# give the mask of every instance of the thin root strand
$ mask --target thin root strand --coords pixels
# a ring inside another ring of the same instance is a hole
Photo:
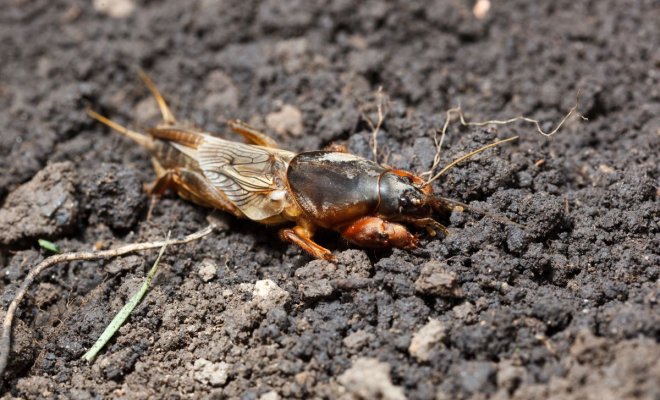
[[[552,136],[558,132],[565,123],[573,114],[577,114],[582,120],[589,120],[577,111],[579,103],[580,91],[579,89],[576,94],[576,98],[574,106],[567,112],[554,129],[548,132],[544,131],[539,120],[530,118],[525,116],[520,116],[504,120],[492,120],[480,122],[473,122],[467,121],[460,105],[446,111],[446,117],[442,129],[434,131],[434,141],[436,149],[436,153],[434,157],[433,164],[429,170],[419,175],[422,176],[432,176],[435,170],[438,166],[441,160],[441,151],[449,124],[451,123],[453,116],[458,115],[460,124],[464,126],[474,126],[478,127],[490,125],[505,125],[520,121],[531,123],[535,125],[537,132],[546,137]],[[428,180],[426,183],[427,184],[436,179],[439,174],[436,174],[434,178]],[[438,133],[440,133],[440,137],[438,140]]]
[[[422,186],[426,186],[430,184],[441,176],[456,165],[472,157],[473,156],[486,150],[504,143],[515,140],[519,138],[518,136],[514,136],[506,139],[496,141],[466,154],[456,159],[446,166],[439,172],[434,176],[425,182]]]
[[[197,232],[184,237],[180,239],[140,243],[128,245],[114,249],[101,251],[81,252],[59,254],[51,256],[45,259],[30,271],[18,290],[8,308],[4,318],[2,335],[0,338],[0,386],[1,386],[4,373],[6,368],[11,347],[11,336],[13,320],[18,307],[28,290],[38,275],[48,268],[60,263],[74,261],[106,259],[112,258],[139,251],[163,247],[165,244],[172,245],[183,244],[197,240],[211,233],[215,228],[214,224],[209,226]]]
[[[375,124],[366,114],[364,110],[360,109],[361,116],[367,123],[372,130],[371,139],[373,160],[378,164],[378,146],[377,135],[380,130],[388,112],[388,103],[389,101],[381,85],[376,94],[377,111],[378,119]]]

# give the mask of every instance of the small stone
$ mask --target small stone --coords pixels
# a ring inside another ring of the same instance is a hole
[[[204,259],[202,262],[198,271],[200,278],[205,282],[212,280],[216,275],[217,271],[217,267],[213,260],[208,259]]]
[[[453,307],[452,311],[453,311],[455,317],[461,319],[465,319],[473,315],[474,311],[474,307],[471,302],[466,302],[462,304],[454,307]]]
[[[290,296],[288,292],[282,289],[273,281],[269,279],[264,280],[260,280],[255,283],[252,293],[252,300],[261,311],[267,312],[277,307],[284,306],[288,301]]]
[[[303,132],[302,114],[298,108],[287,104],[282,107],[279,112],[275,112],[271,113],[266,116],[266,125],[271,129],[281,135],[285,135],[300,136]]]
[[[447,329],[444,324],[437,320],[433,319],[425,325],[413,335],[409,349],[409,353],[419,361],[428,361],[431,357],[431,351],[436,344],[442,342],[445,338]]]
[[[135,3],[131,0],[94,0],[93,3],[94,9],[113,18],[123,18],[128,16],[134,11],[135,7]]]
[[[352,333],[343,339],[343,344],[347,347],[351,349],[358,350],[376,339],[376,336],[372,333],[368,332],[364,330],[359,330]]]
[[[450,271],[446,271],[441,263],[434,261],[430,261],[425,264],[422,269],[419,277],[415,283],[415,290],[419,293],[443,297],[447,297],[460,298],[464,296],[463,290],[458,284],[456,274]]]
[[[237,287],[238,294],[239,293],[246,294],[250,294],[254,292],[255,286],[254,284],[245,282],[243,283],[239,283]]]
[[[294,379],[295,382],[299,385],[307,387],[311,387],[313,386],[315,381],[313,373],[311,373],[308,371],[302,371],[302,372],[295,374]]]
[[[259,400],[279,400],[280,398],[279,394],[275,391],[273,390],[266,393],[265,393],[259,397]]]
[[[209,384],[214,387],[223,386],[227,383],[230,365],[224,362],[214,363],[205,359],[197,359],[195,362],[193,367],[194,371],[194,379],[203,384]]]
[[[275,44],[274,55],[284,66],[285,70],[289,73],[293,73],[302,69],[309,60],[309,44],[307,38],[296,38],[280,41]]]
[[[487,15],[490,8],[491,7],[490,0],[477,0],[473,8],[473,13],[476,19],[484,19]]]
[[[339,376],[338,381],[346,390],[356,398],[365,399],[402,400],[406,398],[402,388],[394,385],[391,381],[390,374],[390,365],[379,361],[373,358],[359,358],[354,362],[352,367]]]

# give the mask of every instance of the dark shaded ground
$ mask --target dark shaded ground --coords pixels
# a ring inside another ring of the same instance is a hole
[[[169,228],[178,236],[203,228],[208,211],[171,196],[158,203],[152,220],[146,220],[148,202],[141,185],[154,177],[146,153],[83,115],[88,104],[123,123],[145,128],[158,119],[157,109],[134,71],[141,66],[154,77],[178,116],[217,132],[225,132],[223,120],[236,117],[274,128],[283,105],[291,105],[302,113],[303,134],[277,136],[289,150],[315,149],[331,142],[345,141],[353,152],[369,156],[368,129],[357,107],[373,105],[374,93],[380,85],[393,101],[381,141],[392,165],[417,171],[428,169],[433,155],[431,132],[442,125],[445,110],[460,103],[473,119],[505,118],[522,114],[554,123],[573,105],[576,89],[582,88],[581,111],[591,119],[587,124],[572,119],[558,135],[545,139],[526,124],[488,130],[451,128],[445,160],[499,137],[521,134],[521,141],[497,149],[455,169],[435,185],[442,194],[526,224],[526,230],[468,213],[448,215],[451,237],[425,241],[416,252],[376,252],[351,249],[329,234],[320,239],[340,257],[337,265],[312,260],[297,249],[278,242],[275,230],[229,218],[227,229],[197,243],[169,249],[153,290],[97,362],[91,367],[78,360],[142,280],[155,254],[142,254],[106,262],[70,263],[43,275],[20,310],[6,392],[19,397],[122,397],[126,398],[214,396],[245,399],[371,397],[423,399],[660,398],[660,369],[658,148],[660,123],[660,8],[656,1],[494,1],[485,20],[474,18],[471,1],[249,1],[141,2],[127,18],[114,18],[96,10],[86,1],[10,0],[0,10],[0,203],[0,261],[4,309],[27,270],[46,255],[36,247],[37,238],[49,238],[66,252],[162,238]]]

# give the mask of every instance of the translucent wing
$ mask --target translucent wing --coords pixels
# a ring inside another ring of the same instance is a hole
[[[286,205],[286,186],[282,178],[285,173],[289,161],[293,158],[294,154],[284,150],[268,148],[229,141],[210,136],[205,136],[205,140],[195,149],[200,168],[210,182],[220,190],[249,218],[253,220],[262,220],[280,214]]]

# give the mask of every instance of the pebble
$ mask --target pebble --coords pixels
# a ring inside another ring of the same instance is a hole
[[[466,302],[462,304],[454,307],[453,307],[452,311],[453,311],[455,317],[461,319],[465,319],[473,315],[474,311],[474,307],[473,304],[469,302]]]
[[[94,0],[93,3],[94,9],[110,17],[115,18],[123,18],[128,16],[133,13],[135,7],[135,3],[131,0]]]
[[[202,262],[198,271],[198,274],[203,281],[207,282],[213,279],[216,275],[217,271],[217,267],[213,260],[208,259],[204,259]]]
[[[281,135],[285,135],[300,136],[303,132],[303,125],[302,114],[299,109],[291,105],[286,104],[277,112],[272,112],[266,116],[266,125],[271,129]]]
[[[394,385],[391,380],[390,373],[390,365],[373,358],[359,358],[354,362],[352,367],[339,376],[338,381],[346,390],[356,398],[365,399],[402,400],[406,399],[402,388]]]
[[[259,397],[259,400],[280,400],[281,397],[279,395],[276,391],[273,390],[266,393],[265,393]]]
[[[419,361],[426,361],[430,360],[432,348],[438,343],[442,342],[446,338],[447,327],[440,321],[432,319],[418,331],[413,335],[409,349],[409,353]]]
[[[197,359],[194,363],[193,370],[194,368],[194,379],[203,384],[209,384],[214,387],[222,386],[226,384],[228,379],[228,373],[230,365],[224,362],[214,363],[205,359]]]
[[[367,344],[376,340],[376,336],[372,333],[368,332],[364,330],[359,330],[352,333],[343,339],[343,344],[347,347],[351,349],[358,350],[363,347]]]
[[[273,281],[269,279],[264,280],[260,280],[255,283],[252,293],[252,300],[257,307],[263,312],[267,312],[277,307],[284,306],[289,301],[290,295],[288,292],[282,289]]]
[[[443,267],[444,264],[435,261],[431,261],[424,264],[419,277],[415,283],[415,290],[419,293],[443,297],[447,297],[460,298],[464,296],[463,290],[458,283],[456,274],[450,271],[446,271]]]

